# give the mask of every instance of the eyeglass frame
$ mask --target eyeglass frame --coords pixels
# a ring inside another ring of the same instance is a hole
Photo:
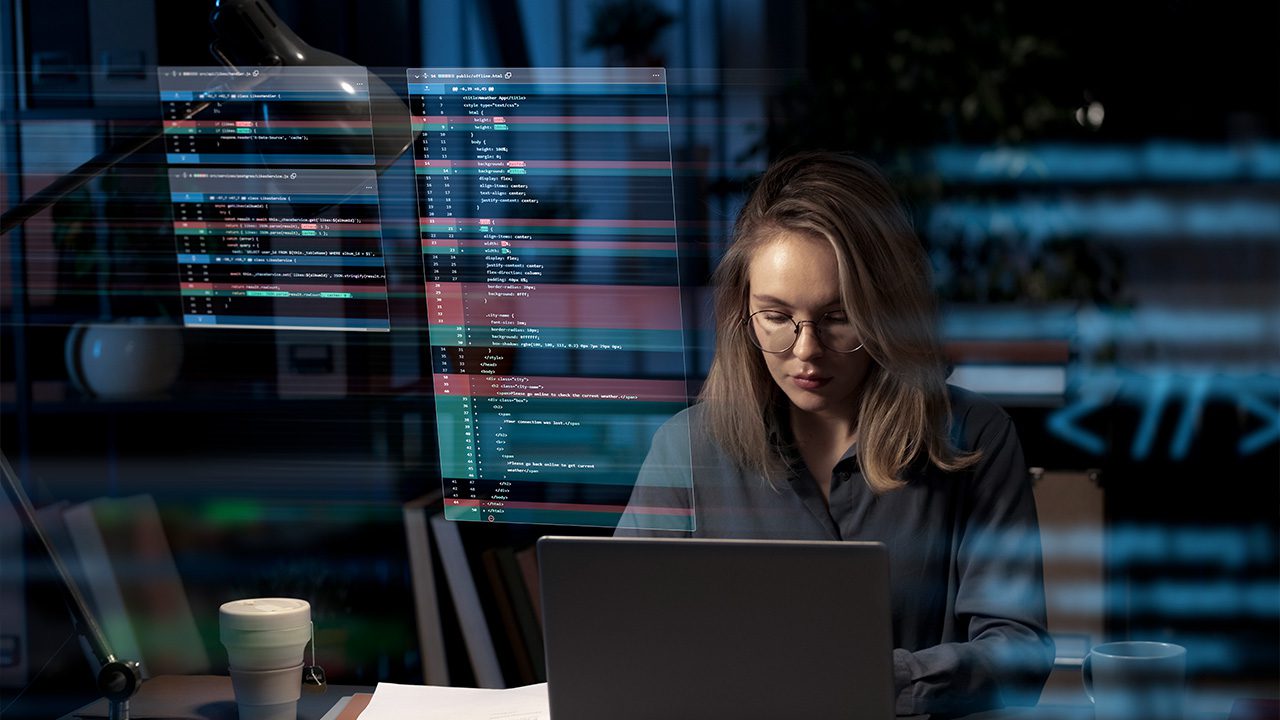
[[[831,310],[824,313],[816,320],[796,320],[792,315],[778,310],[762,309],[751,313],[745,316],[742,321],[748,340],[754,347],[762,352],[773,354],[782,354],[792,351],[799,339],[804,324],[812,324],[817,341],[826,349],[839,354],[851,354],[857,352],[865,347],[865,343],[861,343],[851,350],[840,350],[830,347],[825,341],[819,323],[832,314],[843,312],[842,310]],[[767,312],[783,315],[789,319],[795,327],[793,339],[787,347],[781,350],[768,350],[761,347],[752,327],[754,316]]]

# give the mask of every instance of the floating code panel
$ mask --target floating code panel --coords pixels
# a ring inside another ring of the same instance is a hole
[[[660,69],[512,69],[408,69],[419,212],[440,457],[447,517],[454,520],[616,526],[657,427],[687,405],[682,318],[665,73]],[[662,528],[691,529],[691,511],[654,508],[642,523]]]
[[[367,74],[363,68],[294,67],[229,70],[218,68],[160,68],[159,76],[184,319],[185,326],[368,331],[389,331],[388,300]]]

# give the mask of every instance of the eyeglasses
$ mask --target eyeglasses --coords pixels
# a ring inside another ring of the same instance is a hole
[[[747,327],[747,335],[753,345],[767,353],[783,353],[792,349],[799,338],[803,324],[812,325],[822,345],[833,352],[842,353],[852,353],[862,349],[863,345],[860,341],[856,329],[842,311],[827,312],[820,319],[797,321],[788,314],[773,310],[763,310],[751,314],[743,321]]]

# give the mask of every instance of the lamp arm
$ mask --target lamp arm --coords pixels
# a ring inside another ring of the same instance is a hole
[[[105,665],[116,660],[105,635],[89,610],[82,593],[62,558],[40,526],[31,502],[5,454],[0,450],[0,469],[3,475],[3,483],[22,521],[38,540],[47,556],[52,562],[73,607],[75,619],[100,664]]]
[[[57,202],[89,181],[138,151],[147,144],[163,134],[163,130],[132,138],[115,146],[92,158],[67,174],[63,175],[35,194],[4,213],[0,220],[0,237],[21,225],[32,216]]]
[[[43,189],[15,206],[0,216],[0,237],[20,226],[33,216],[57,202],[99,175],[105,172],[139,151],[151,142],[163,136],[164,130],[163,125],[159,130],[136,135],[116,144],[67,173],[59,177]],[[190,119],[208,107],[210,103],[201,103],[185,113],[182,119]]]
[[[40,526],[29,498],[4,453],[0,450],[0,482],[13,500],[13,504],[23,522],[38,540],[47,556],[52,562],[66,594],[74,624],[99,663],[96,688],[110,703],[110,717],[123,720],[128,717],[128,701],[136,692],[142,680],[138,663],[134,661],[122,661],[116,657],[105,634],[89,609],[84,597],[62,558]]]

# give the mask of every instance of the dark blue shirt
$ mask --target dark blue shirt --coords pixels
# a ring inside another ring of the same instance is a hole
[[[952,436],[959,449],[982,451],[981,461],[965,471],[947,473],[928,463],[919,463],[906,473],[904,487],[877,495],[867,486],[857,464],[857,446],[849,448],[832,472],[829,502],[797,454],[782,447],[796,471],[783,482],[770,483],[761,475],[744,472],[713,443],[707,431],[705,407],[698,405],[676,416],[658,431],[616,534],[771,539],[866,540],[883,542],[889,551],[893,616],[894,666],[898,714],[962,714],[1010,704],[1034,704],[1053,662],[1053,644],[1046,629],[1041,552],[1034,499],[1020,444],[1010,418],[996,405],[973,393],[952,388]],[[662,513],[646,513],[644,508],[694,508],[695,528],[691,533],[655,529]]]

